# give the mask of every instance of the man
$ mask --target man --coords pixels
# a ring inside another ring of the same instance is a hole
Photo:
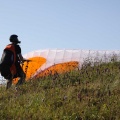
[[[7,83],[6,88],[7,89],[11,87],[13,78],[15,78],[19,77],[18,83],[15,85],[19,85],[25,82],[25,79],[26,75],[22,68],[20,64],[24,62],[25,60],[22,55],[21,52],[21,47],[18,45],[22,42],[18,40],[18,36],[14,34],[12,35],[11,35],[9,39],[11,43],[12,44],[8,44],[4,50],[3,53],[0,64],[1,68],[0,66],[1,75],[6,79],[7,79]]]

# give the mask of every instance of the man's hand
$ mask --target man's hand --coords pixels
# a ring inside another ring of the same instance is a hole
[[[23,59],[23,62],[31,62],[32,60]]]

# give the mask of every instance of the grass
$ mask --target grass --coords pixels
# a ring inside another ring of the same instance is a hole
[[[81,70],[74,70],[63,74],[59,74],[51,75],[37,79],[34,79],[26,83],[21,86],[16,90],[14,84],[10,89],[6,91],[4,86],[0,87],[0,120],[120,120],[120,66],[120,62],[114,62],[98,64],[93,66],[89,64],[84,64]]]

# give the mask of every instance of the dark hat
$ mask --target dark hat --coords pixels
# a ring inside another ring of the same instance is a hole
[[[22,42],[18,40],[18,36],[14,34],[12,35],[11,35],[9,39],[11,43],[12,42],[16,43],[20,43]]]

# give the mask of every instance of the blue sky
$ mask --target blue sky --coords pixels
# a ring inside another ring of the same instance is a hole
[[[11,34],[17,34],[19,39],[21,41],[22,55],[32,51],[42,49],[74,49],[107,50],[120,50],[120,0],[0,0],[0,56],[4,48],[9,42],[9,38]]]

